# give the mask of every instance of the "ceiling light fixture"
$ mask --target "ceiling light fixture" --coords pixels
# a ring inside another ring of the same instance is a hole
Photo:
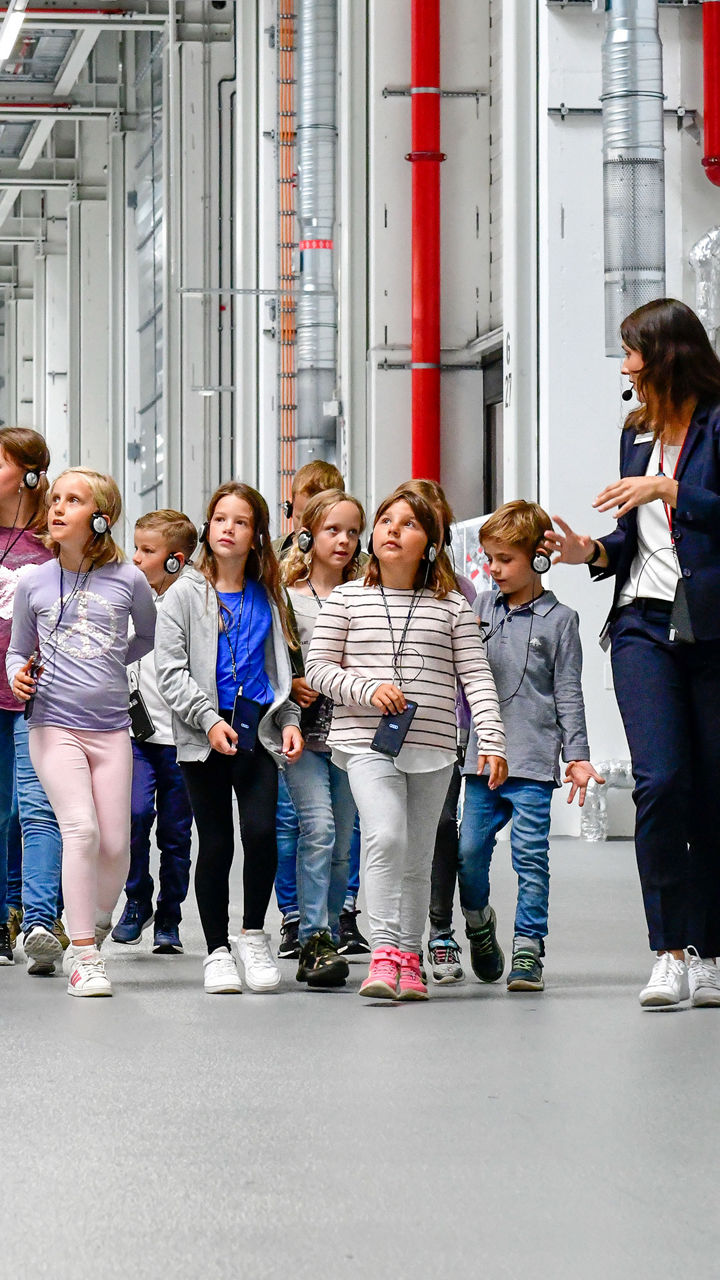
[[[4,63],[10,56],[17,39],[25,17],[28,0],[10,0],[5,16],[0,27],[0,64]]]

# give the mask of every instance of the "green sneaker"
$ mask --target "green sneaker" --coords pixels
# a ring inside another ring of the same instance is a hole
[[[300,982],[307,982],[309,987],[334,987],[344,985],[349,973],[349,967],[346,960],[338,954],[337,948],[328,931],[322,931],[312,935],[301,947],[296,980]]]
[[[509,991],[544,991],[543,967],[542,962],[536,952],[528,948],[520,948],[513,953],[511,971],[508,976],[507,985]]]
[[[489,918],[484,924],[476,928],[466,927],[466,935],[470,943],[471,963],[473,971],[480,981],[486,983],[496,982],[503,974],[505,957],[496,939],[496,914],[491,907]]]
[[[19,936],[22,931],[23,911],[22,907],[10,907],[9,912],[8,921],[9,937],[11,949],[14,950]]]

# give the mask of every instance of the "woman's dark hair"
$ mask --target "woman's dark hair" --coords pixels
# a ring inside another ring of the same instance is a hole
[[[642,306],[626,317],[621,326],[621,335],[626,348],[639,353],[643,360],[643,367],[636,377],[636,385],[645,403],[626,417],[625,426],[638,432],[652,430],[656,436],[662,431],[668,416],[679,411],[688,401],[695,400],[699,403],[720,401],[720,362],[698,317],[687,305],[674,299],[657,299]]]
[[[428,539],[428,550],[431,545],[436,549],[436,559],[430,563],[426,556],[421,560],[413,587],[417,590],[425,586],[432,590],[436,598],[441,599],[457,587],[455,576],[441,542],[441,527],[435,510],[426,498],[409,486],[400,486],[381,502],[373,519],[373,528],[389,508],[397,502],[405,501],[412,510]],[[370,548],[370,558],[363,583],[368,586],[378,586],[381,580],[380,566],[374,551]]]
[[[233,496],[246,502],[252,512],[253,524],[253,543],[247,558],[245,569],[246,577],[261,582],[270,598],[278,608],[286,639],[290,640],[284,596],[281,590],[278,562],[271,542],[269,528],[269,511],[266,501],[259,492],[247,484],[232,481],[221,485],[212,496],[207,507],[206,520],[210,523],[217,506],[224,497]],[[217,578],[217,562],[207,537],[203,541],[195,564],[197,568],[214,587]]]

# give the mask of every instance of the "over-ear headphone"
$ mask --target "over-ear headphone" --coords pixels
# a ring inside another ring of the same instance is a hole
[[[531,567],[535,573],[542,574],[548,571],[551,567],[551,559],[549,554],[540,542],[535,549],[531,561]]]
[[[175,553],[172,553],[165,559],[163,567],[165,572],[171,575],[174,575],[178,573],[182,567],[182,563]]]
[[[437,557],[437,548],[433,543],[429,543],[428,547],[426,549],[426,558],[430,564],[434,563]]]
[[[284,515],[288,519],[292,518],[293,511],[293,502],[290,500],[284,500],[281,504],[281,509]]]
[[[206,543],[209,526],[209,520],[204,520],[201,525],[198,534],[198,544]]]
[[[296,542],[299,549],[303,554],[309,553],[314,544],[314,538],[312,532],[306,529],[302,529],[297,533]]]
[[[102,511],[97,510],[92,513],[90,520],[90,526],[92,531],[95,536],[101,536],[108,533],[110,527],[108,517]]]
[[[42,476],[43,476],[47,473],[43,470],[36,470],[34,467],[26,471],[22,479],[22,483],[27,489],[32,490],[36,489]]]

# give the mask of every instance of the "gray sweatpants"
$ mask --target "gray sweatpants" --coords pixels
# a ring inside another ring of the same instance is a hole
[[[398,770],[391,758],[375,752],[347,756],[347,767],[350,784],[360,817],[362,848],[365,860],[364,885],[373,949],[388,944],[406,952],[420,952],[429,907],[431,869],[437,828],[452,773],[452,763],[430,772],[404,773]]]

